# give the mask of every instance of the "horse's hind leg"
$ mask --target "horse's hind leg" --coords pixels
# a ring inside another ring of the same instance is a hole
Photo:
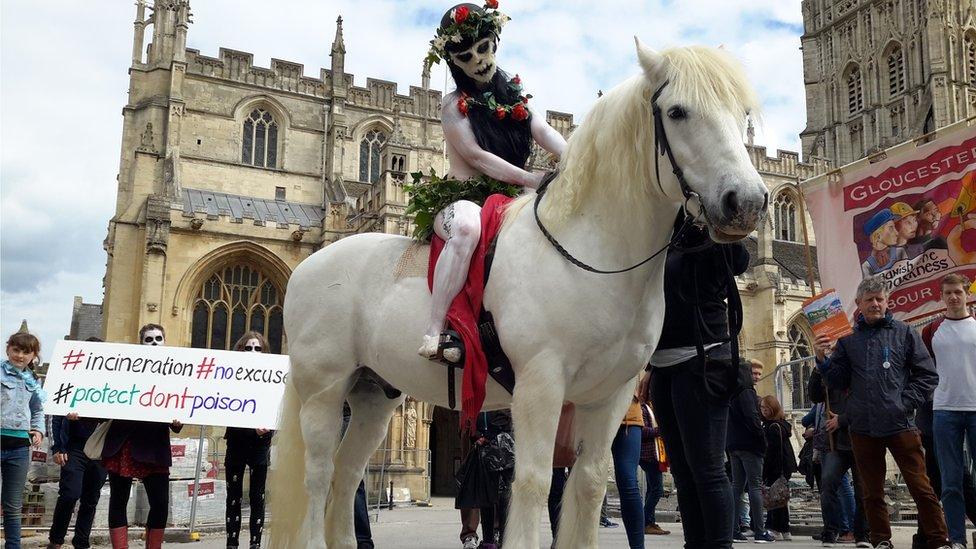
[[[576,447],[579,451],[565,488],[556,540],[558,549],[574,549],[598,546],[598,525],[600,508],[606,489],[608,466],[608,450],[631,401],[634,387],[634,383],[626,383],[610,398],[588,406],[576,406],[574,424]]]
[[[541,510],[547,503],[552,471],[553,450],[558,421],[565,391],[560,361],[544,354],[530,360],[520,374],[513,397],[512,410],[514,428],[516,463],[511,503],[504,539],[504,546],[515,548],[539,548]]]
[[[346,397],[351,411],[350,422],[334,459],[335,472],[332,482],[332,491],[326,513],[326,538],[330,548],[355,549],[357,545],[353,525],[353,517],[355,493],[363,476],[369,458],[386,436],[390,418],[396,407],[404,401],[403,397],[388,398],[380,387],[368,379],[361,378]]]
[[[340,433],[342,416],[342,406],[348,390],[348,380],[338,379],[327,388],[305,399],[301,406],[300,417],[301,430],[305,445],[305,487],[308,497],[308,503],[303,530],[308,533],[309,538],[306,547],[310,549],[325,549],[325,513],[334,471],[334,464],[333,460]]]

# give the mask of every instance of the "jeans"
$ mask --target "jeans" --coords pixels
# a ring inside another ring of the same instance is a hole
[[[640,451],[642,427],[637,425],[620,426],[611,446],[611,451],[614,467],[615,480],[620,500],[621,516],[627,535],[629,547],[633,549],[644,549],[644,509],[638,484],[637,473]]]
[[[971,461],[976,464],[976,412],[935,410],[933,414],[933,433],[937,458],[942,475],[941,499],[943,506],[950,539],[954,543],[966,544],[966,534],[965,529],[966,511],[963,490],[963,472],[969,465],[964,461],[963,441],[968,443]]]
[[[0,474],[2,478],[2,489],[0,489],[0,502],[2,502],[5,549],[21,549],[21,531],[23,492],[27,477],[31,454],[29,445],[18,448],[0,450]]]
[[[867,541],[868,537],[866,518],[862,504],[862,495],[853,452],[849,450],[838,449],[823,455],[821,463],[822,467],[820,499],[824,520],[824,533],[831,535],[837,535],[848,531],[843,522],[843,504],[844,480],[850,470],[854,475],[854,507],[853,520],[850,527],[857,541]]]
[[[840,518],[841,532],[846,533],[854,531],[854,518],[857,511],[855,500],[855,492],[852,483],[851,475],[848,471],[842,478],[837,493],[840,504]]]
[[[724,467],[728,412],[730,399],[738,375],[733,365],[711,362],[708,367],[725,378],[727,387],[716,392],[714,384],[708,389],[702,375],[700,360],[693,359],[681,364],[652,370],[650,392],[653,405],[671,464],[681,515],[686,549],[728,549],[732,543],[733,525],[735,518],[731,485]]]
[[[642,461],[638,464],[645,473],[646,487],[644,506],[644,526],[656,524],[656,507],[663,495],[663,474],[660,469],[657,461],[651,462]]]
[[[759,535],[765,531],[765,526],[763,510],[762,483],[763,456],[747,451],[731,451],[730,455],[732,470],[732,491],[736,507],[736,517],[741,517],[744,507],[741,496],[744,489],[748,490],[749,507],[753,532]]]
[[[870,530],[870,542],[875,546],[882,542],[891,540],[890,518],[884,496],[886,468],[886,450],[892,454],[915,502],[918,510],[918,522],[925,535],[927,548],[937,549],[945,545],[948,537],[943,511],[927,477],[920,436],[914,431],[904,431],[888,437],[874,437],[854,433],[850,435],[863,494],[862,499]]]
[[[361,481],[356,493],[354,507],[354,526],[358,549],[373,549],[374,545],[372,540],[368,512],[364,481]]]
[[[82,449],[68,451],[68,461],[60,470],[59,491],[48,539],[52,544],[63,545],[76,504],[80,503],[74,530],[72,544],[75,549],[86,549],[90,547],[89,538],[101,490],[106,481],[106,471],[100,461],[92,460],[85,455]]]

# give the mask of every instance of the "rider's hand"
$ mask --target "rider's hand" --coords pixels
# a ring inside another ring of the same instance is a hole
[[[826,423],[826,429],[828,433],[832,433],[836,431],[839,427],[839,416],[831,411],[830,413],[830,417]]]

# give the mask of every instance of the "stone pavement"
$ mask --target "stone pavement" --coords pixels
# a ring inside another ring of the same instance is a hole
[[[378,522],[372,525],[375,546],[379,549],[459,549],[459,514],[453,507],[453,498],[434,498],[431,507],[399,507],[393,510],[380,510]],[[651,548],[681,549],[682,543],[680,524],[661,524],[673,532],[670,536],[645,536],[646,544]],[[184,543],[168,542],[164,546],[184,547],[188,549],[216,549],[225,547],[225,537],[217,533],[203,534],[201,541]],[[626,536],[621,526],[613,529],[600,529],[600,548],[627,548]],[[780,542],[774,545],[786,546],[790,549],[808,549],[819,548],[820,544],[807,536],[796,536],[792,542]],[[898,549],[908,549],[914,528],[895,528],[894,546]],[[43,547],[46,541],[46,532],[23,541],[25,548]],[[544,518],[541,537],[542,549],[548,549],[551,541],[548,520]],[[752,544],[738,544],[735,548],[742,549],[756,546]],[[141,547],[141,542],[133,540],[130,546],[134,549]],[[92,546],[98,548],[111,547],[103,542]],[[853,549],[853,545],[839,546]]]

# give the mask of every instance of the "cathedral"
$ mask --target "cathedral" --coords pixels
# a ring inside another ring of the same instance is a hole
[[[342,18],[338,18],[328,67],[309,78],[303,65],[273,58],[269,67],[254,66],[252,53],[222,47],[214,56],[187,47],[190,18],[189,0],[158,1],[152,6],[136,3],[128,101],[124,108],[116,210],[108,226],[102,333],[107,341],[134,342],[140,326],[150,321],[165,326],[170,345],[227,349],[250,328],[266,334],[273,352],[288,352],[282,325],[283,296],[290,273],[305,257],[347,235],[369,231],[410,235],[404,186],[411,171],[446,173],[440,117],[441,90],[431,89],[429,73],[401,94],[396,83],[367,77],[360,83],[346,70]],[[777,365],[810,356],[808,329],[799,312],[801,301],[819,289],[811,224],[803,209],[799,182],[878,149],[969,115],[974,109],[976,62],[971,0],[804,1],[804,65],[809,121],[801,136],[804,154],[780,150],[772,157],[748,135],[746,149],[770,190],[770,212],[760,230],[744,242],[752,255],[751,269],[737,279],[746,315],[739,345],[744,355],[766,364],[763,394],[786,390],[788,409],[809,407],[802,389],[809,369],[799,363],[782,375],[771,375]],[[408,398],[391,423],[387,438],[369,466],[375,483],[394,481],[394,498],[421,500],[452,493],[456,468],[460,465],[456,413]],[[546,112],[550,124],[568,137],[575,125],[571,114]],[[898,51],[900,80],[884,78],[892,51]],[[529,162],[543,168],[550,160],[537,150]],[[852,74],[858,86],[848,86]]]

